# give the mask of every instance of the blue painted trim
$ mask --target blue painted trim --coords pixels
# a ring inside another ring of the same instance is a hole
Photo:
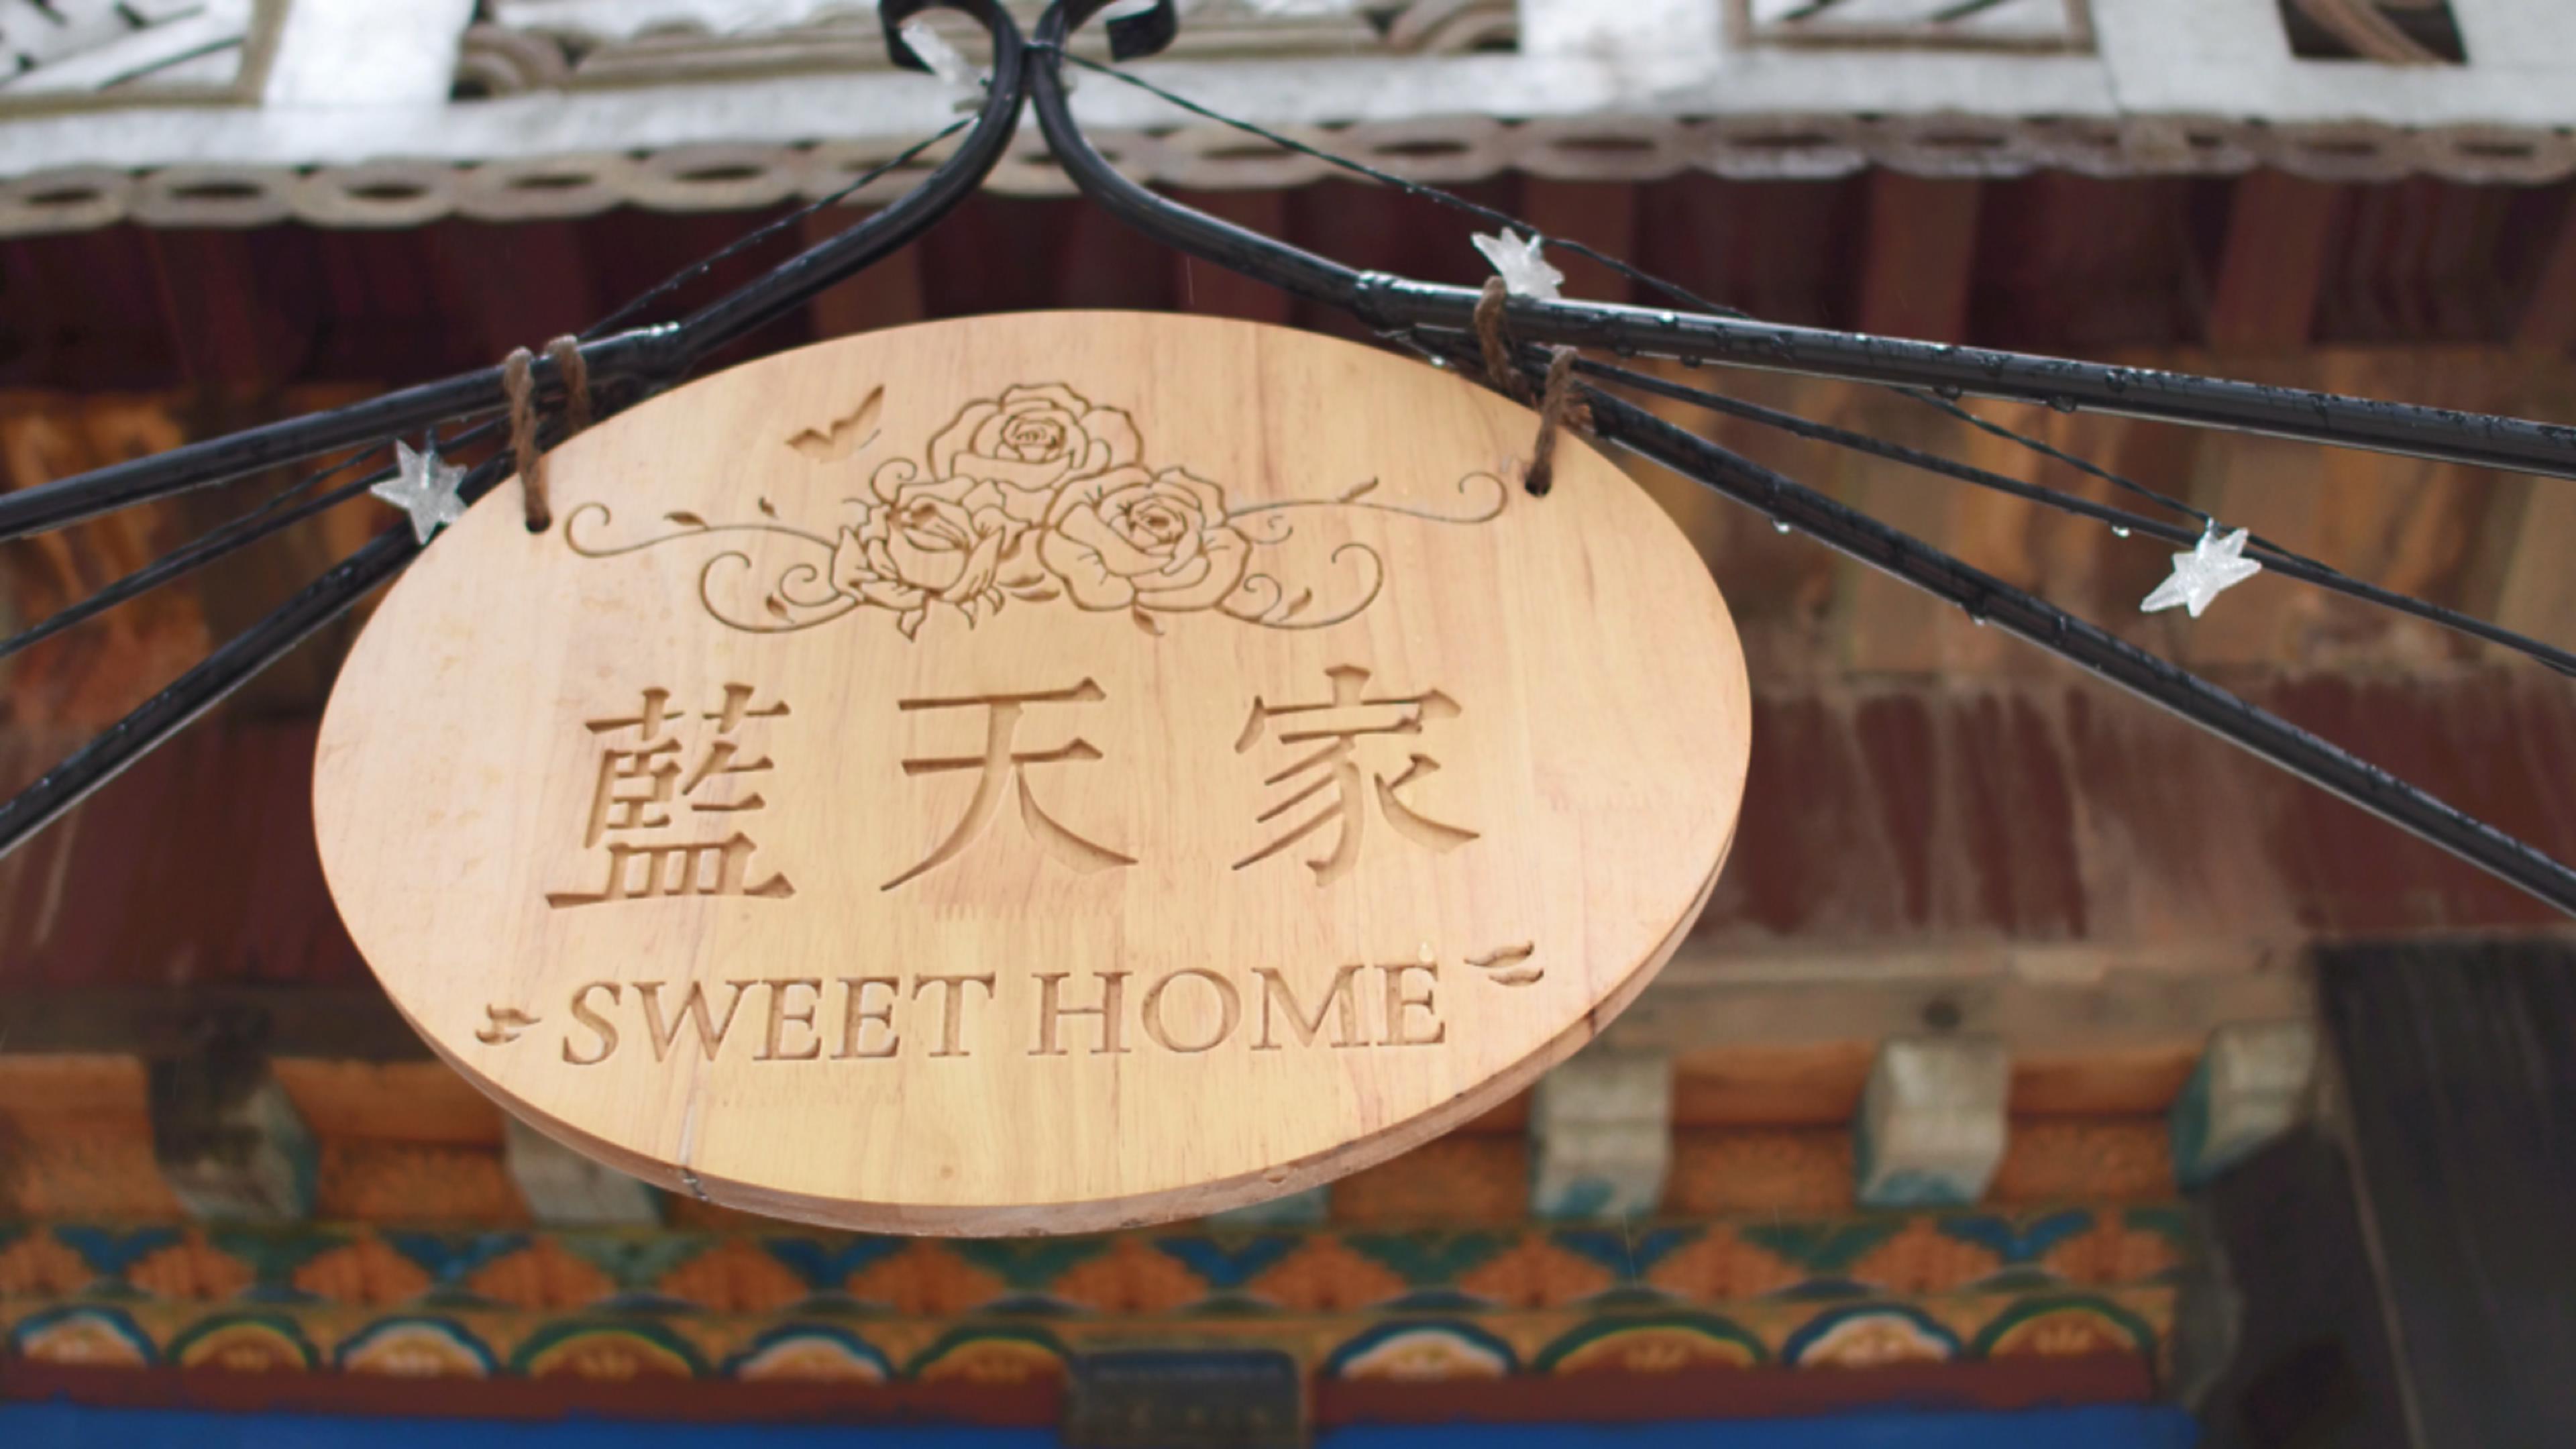
[[[544,1423],[97,1409],[51,1404],[0,1404],[0,1445],[28,1449],[336,1449],[363,1443],[369,1449],[1053,1449],[1060,1441],[1052,1431],[902,1426],[877,1428],[842,1425],[718,1426],[574,1419]],[[2199,1428],[2183,1410],[2162,1406],[2096,1406],[2008,1413],[1856,1413],[1817,1418],[1678,1422],[1628,1426],[1512,1425],[1381,1426],[1340,1430],[1320,1437],[1317,1449],[1986,1449],[2006,1443],[2021,1449],[2189,1449],[2199,1442]]]

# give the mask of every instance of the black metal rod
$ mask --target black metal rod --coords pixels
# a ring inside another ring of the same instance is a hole
[[[936,0],[977,18],[993,39],[993,56],[986,93],[976,122],[957,151],[918,186],[856,226],[778,265],[763,277],[704,306],[678,324],[683,348],[693,362],[752,332],[923,234],[980,187],[1013,140],[1026,96],[1027,47],[1014,21],[994,0]],[[930,0],[889,0],[878,7],[889,51],[900,60],[912,56],[899,31],[903,20],[931,6]]]
[[[2576,916],[2576,871],[2317,736],[1929,545],[1586,384],[1597,433],[2023,638],[2464,859],[2571,916]],[[1052,150],[1079,189],[1151,237],[1295,294],[1344,308],[1392,332],[1444,328],[1451,335],[1425,344],[1470,367],[1477,351],[1467,335],[1478,294],[1359,273],[1156,196],[1112,170],[1074,125],[1056,69],[1069,28],[1099,8],[1101,0],[1059,0],[1040,23],[1037,45],[1048,62],[1032,71],[1033,104]],[[2222,403],[2248,408],[2253,430],[2347,445],[2370,418],[2394,429],[2382,441],[2418,443],[2445,433],[2489,433],[2562,454],[2549,471],[2576,471],[2576,431],[2158,373],[2184,397],[2175,407],[2194,414]],[[1662,350],[1646,343],[1730,325],[1723,319],[1515,299],[1508,316],[1516,338],[1635,352]],[[2387,449],[2480,463],[2497,460],[2407,445]],[[1865,380],[1925,385],[1901,370],[1887,375],[1852,372]],[[1868,349],[1881,340],[1816,333]],[[2053,368],[2082,370],[2090,365],[2023,358]],[[2113,394],[2137,388],[2139,374],[2127,373]],[[1918,352],[1968,354],[1963,350],[1901,344]],[[2300,408],[2312,416],[2290,427]]]
[[[168,686],[83,745],[52,770],[0,806],[1,858],[342,614],[365,595],[401,571],[421,549],[405,524],[378,535],[250,628],[222,645]],[[507,464],[495,459],[478,467],[467,482],[475,495],[487,490]]]
[[[0,858],[6,855],[401,571],[421,550],[406,524],[388,529],[79,749],[0,808]],[[911,240],[975,190],[1003,153],[1018,122],[1024,43],[1009,16],[987,0],[944,0],[984,22],[995,40],[994,85],[965,145],[909,195],[840,235],[789,260],[753,284],[754,300],[744,304],[741,292],[700,312],[666,336],[695,325],[690,343],[697,357],[774,319]],[[471,469],[458,492],[469,501],[478,500],[502,479],[510,464],[506,454]],[[894,0],[881,8],[889,28],[924,5]],[[541,444],[553,442],[560,428],[549,422],[540,433]],[[657,390],[652,377],[626,405]],[[477,374],[431,387],[466,385]]]
[[[133,504],[213,485],[322,454],[381,444],[388,438],[414,434],[438,422],[494,411],[506,404],[501,368],[497,366],[399,390],[340,408],[252,428],[0,496],[0,542],[62,527]],[[675,365],[672,329],[667,327],[628,333],[586,344],[582,350],[595,380],[667,374]],[[561,382],[551,361],[541,361],[534,370],[542,395],[561,400]]]
[[[2576,917],[2576,871],[2380,768],[2183,669],[1912,537],[1587,384],[1597,433],[1710,488],[2058,656],[2427,841],[2560,910]],[[1451,355],[1471,356],[1471,343]]]
[[[1973,395],[2221,429],[2565,478],[2576,478],[2576,427],[2146,369],[1833,331],[1682,311],[1513,297],[1505,313],[1514,336],[1523,340],[1926,389],[1950,398]],[[1174,247],[1315,301],[1351,312],[1381,330],[1420,327],[1466,330],[1480,296],[1473,290],[1357,271],[1171,202],[1119,174],[1085,138],[1071,114],[1059,71],[1065,35],[1099,7],[1100,0],[1059,1],[1040,23],[1036,45],[1043,62],[1031,69],[1033,107],[1053,153],[1080,191],[1121,219]]]
[[[1574,366],[1582,375],[1772,427],[1799,437],[1891,460],[2111,525],[2115,532],[2137,532],[2189,548],[2201,535],[2201,530],[2119,510],[2083,497],[2032,484],[1915,448],[1620,367],[1578,358]],[[2280,575],[2410,615],[2526,655],[2563,674],[2576,678],[2576,654],[2452,609],[2373,585],[2256,537],[2249,555]]]
[[[1008,16],[990,0],[938,0],[977,18],[994,37],[992,79],[975,124],[958,150],[912,190],[850,229],[813,246],[677,322],[583,342],[580,348],[595,385],[631,378],[655,390],[678,381],[707,356],[777,318],[918,236],[978,187],[1008,147],[1024,104],[1025,44]],[[494,366],[401,390],[337,409],[269,424],[0,496],[0,542],[61,527],[122,507],[209,486],[281,465],[418,431],[434,423],[497,410],[506,405],[502,367]],[[538,400],[549,407],[563,399],[562,380],[552,360],[539,356],[530,369]],[[880,9],[888,29],[929,4],[899,0]]]

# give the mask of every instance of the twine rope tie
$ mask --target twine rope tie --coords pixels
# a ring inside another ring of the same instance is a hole
[[[525,524],[530,533],[542,533],[551,526],[552,514],[544,453],[537,448],[537,419],[532,354],[524,347],[516,349],[505,359],[503,382],[509,405],[510,444],[522,491]],[[575,336],[560,335],[545,344],[545,355],[554,363],[565,390],[565,440],[584,430],[592,423],[592,405],[587,365]]]
[[[1591,424],[1590,409],[1575,393],[1573,367],[1577,354],[1573,347],[1553,347],[1543,389],[1536,398],[1513,360],[1513,348],[1503,321],[1509,294],[1502,277],[1487,278],[1473,315],[1474,328],[1490,382],[1500,391],[1524,405],[1536,405],[1541,416],[1524,477],[1524,489],[1533,496],[1545,496],[1553,486],[1554,457],[1560,434],[1567,427],[1588,428]]]
[[[1534,402],[1529,386],[1513,364],[1512,346],[1505,330],[1505,309],[1509,295],[1507,286],[1499,275],[1485,281],[1473,314],[1474,328],[1491,385],[1507,396],[1526,405]]]
[[[1524,479],[1525,490],[1533,496],[1545,496],[1553,486],[1554,456],[1561,432],[1568,427],[1588,429],[1592,422],[1589,404],[1576,394],[1573,366],[1578,354],[1575,348],[1562,346],[1553,347],[1542,393],[1539,428]]]

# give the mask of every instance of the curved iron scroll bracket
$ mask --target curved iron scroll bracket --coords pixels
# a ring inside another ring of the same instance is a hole
[[[1025,93],[1026,47],[1014,22],[994,0],[890,0],[882,9],[891,40],[902,19],[935,3],[966,12],[991,34],[994,53],[988,93],[960,147],[916,188],[854,227],[797,255],[675,323],[584,343],[594,383],[625,383],[620,407],[675,384],[699,361],[915,239],[977,189],[1005,151],[1018,125]],[[6,854],[399,572],[421,549],[406,525],[386,530],[0,806],[0,855]],[[128,464],[0,497],[0,541],[299,459],[365,444],[504,405],[499,367],[387,395],[364,404],[186,446]],[[506,473],[506,456],[472,469],[458,491],[470,501],[489,491]],[[534,366],[542,404],[559,408],[562,382],[550,360]],[[549,446],[561,436],[552,419],[539,434]]]
[[[1516,339],[1695,358],[2029,400],[2072,401],[2105,411],[2576,477],[2576,429],[2187,376],[1775,326],[1696,314],[1513,298],[1507,316]],[[2388,821],[2574,916],[2576,871],[2315,735],[1923,542],[1587,384],[1597,433],[2089,671]],[[1031,102],[1057,161],[1084,194],[1156,240],[1307,299],[1338,307],[1472,375],[1481,369],[1470,331],[1477,292],[1360,272],[1198,212],[1125,179],[1092,147],[1073,120],[1059,71],[1066,36],[1104,0],[1059,0],[1037,27]],[[1538,353],[1524,347],[1520,362],[1534,380],[1543,371]]]
[[[1513,297],[1505,313],[1513,334],[1523,340],[1934,390],[1946,397],[1982,396],[2576,479],[2576,427],[2176,373],[1660,309]],[[1470,327],[1477,291],[1351,269],[1178,205],[1118,175],[1084,137],[1072,117],[1059,69],[1064,42],[1106,0],[1061,0],[1041,19],[1032,45],[1042,63],[1032,68],[1032,104],[1055,156],[1086,196],[1161,241],[1293,293],[1352,313],[1380,330]]]
[[[678,321],[583,340],[580,347],[594,386],[627,386],[636,397],[666,388],[687,375],[701,360],[917,238],[979,187],[1011,143],[1025,100],[1026,48],[1015,24],[994,0],[890,0],[881,9],[890,49],[900,44],[899,24],[922,10],[942,6],[969,13],[993,36],[994,56],[988,92],[963,143],[918,186],[874,214]],[[498,365],[397,391],[346,407],[257,427],[0,496],[0,542],[57,528],[132,504],[221,483],[255,472],[419,431],[434,424],[499,411],[507,402]],[[561,375],[552,359],[539,357],[531,367],[540,406],[559,407],[563,400]]]

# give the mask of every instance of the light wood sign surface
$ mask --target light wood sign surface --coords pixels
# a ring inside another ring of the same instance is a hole
[[[386,600],[346,664],[320,735],[315,798],[324,866],[346,925],[401,1010],[464,1075],[552,1136],[670,1189],[778,1216],[889,1232],[1012,1233],[1095,1230],[1206,1212],[1312,1186],[1423,1141],[1519,1089],[1591,1038],[1660,966],[1705,899],[1732,838],[1748,755],[1748,692],[1737,635],[1700,558],[1644,494],[1583,442],[1569,438],[1549,496],[1519,486],[1535,415],[1433,368],[1344,342],[1224,320],[1054,312],[923,325],[810,347],[708,378],[579,436],[553,456],[554,529],[531,536],[505,488],[438,540]]]

